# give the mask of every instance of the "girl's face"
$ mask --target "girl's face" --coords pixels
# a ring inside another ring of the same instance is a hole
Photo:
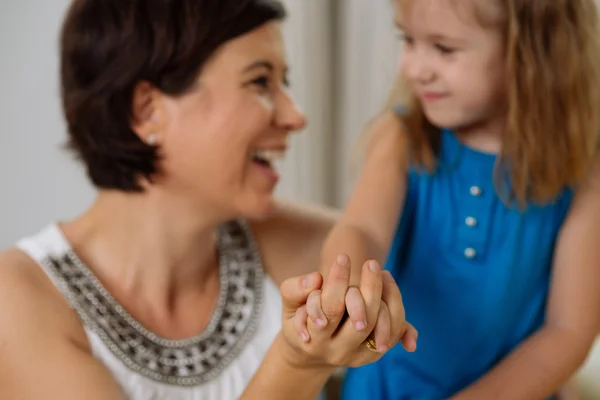
[[[486,126],[504,115],[504,41],[501,33],[493,23],[483,24],[481,16],[486,15],[485,20],[490,21],[500,19],[499,12],[488,1],[484,2],[477,0],[396,0],[396,23],[403,34],[404,44],[400,65],[402,75],[411,90],[420,101],[428,120],[437,127],[459,130],[467,130],[474,127]]]

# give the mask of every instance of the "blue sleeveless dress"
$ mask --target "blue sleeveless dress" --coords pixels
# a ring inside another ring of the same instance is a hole
[[[446,399],[477,380],[542,325],[544,319],[555,241],[574,194],[568,188],[552,203],[541,206],[530,205],[523,211],[506,206],[496,193],[493,181],[493,173],[496,156],[476,151],[463,145],[451,131],[443,131],[438,169],[432,175],[410,170],[406,201],[386,266],[392,272],[402,292],[408,320],[420,331],[416,353],[408,353],[399,345],[393,348],[376,363],[348,371],[342,394],[342,400],[429,400]]]

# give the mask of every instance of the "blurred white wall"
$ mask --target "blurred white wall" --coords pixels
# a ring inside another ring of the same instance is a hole
[[[280,196],[297,200],[324,203],[330,203],[332,196],[329,183],[334,175],[328,164],[334,127],[334,79],[335,45],[334,2],[330,0],[284,0],[289,16],[284,26],[284,33],[286,42],[292,94],[307,116],[308,124],[305,129],[292,137],[290,149],[282,167],[282,179],[277,191]]]
[[[290,15],[285,31],[293,85],[292,92],[308,116],[309,126],[293,139],[291,150],[283,167],[283,178],[277,194],[295,200],[337,205],[343,204],[352,184],[348,168],[352,145],[365,122],[380,106],[392,76],[396,55],[396,43],[392,27],[391,0],[284,0]],[[58,34],[63,15],[70,0],[1,0],[0,6],[0,118],[2,129],[0,137],[0,248],[7,247],[20,237],[36,231],[51,221],[72,217],[82,211],[93,199],[94,191],[86,180],[83,170],[61,146],[65,139],[65,130],[60,109],[58,82]]]
[[[356,140],[363,131],[365,125],[382,107],[394,80],[400,48],[400,44],[394,26],[394,17],[393,2],[389,0],[338,0],[337,5],[338,24],[336,45],[339,49],[336,68],[337,84],[334,101],[336,113],[335,117],[336,125],[332,156],[334,160],[335,176],[332,182],[334,189],[332,205],[343,206],[352,188],[357,168],[351,168],[351,161],[357,161]]]
[[[279,191],[283,196],[305,201],[314,201],[335,206],[343,205],[352,187],[354,175],[350,165],[355,153],[355,143],[365,124],[381,107],[394,78],[399,49],[399,43],[394,32],[392,0],[284,0],[291,16],[285,28],[293,82],[292,92],[306,111],[309,121],[307,129],[294,139],[291,153],[285,162],[284,177]]]
[[[52,220],[69,217],[81,211],[92,199],[93,191],[86,181],[83,171],[61,147],[65,137],[59,100],[58,77],[58,32],[61,20],[69,0],[1,0],[0,5],[0,52],[2,60],[0,64],[0,155],[0,249],[10,245],[20,236],[34,232]]]

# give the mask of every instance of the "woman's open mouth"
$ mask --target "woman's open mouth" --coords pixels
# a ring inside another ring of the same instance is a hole
[[[273,149],[260,149],[252,151],[251,155],[252,163],[257,166],[271,179],[275,181],[279,180],[279,174],[277,170],[278,161],[282,161],[285,155],[285,150]]]

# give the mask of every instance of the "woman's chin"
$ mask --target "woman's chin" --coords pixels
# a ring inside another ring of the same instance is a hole
[[[248,199],[239,206],[240,213],[243,218],[254,220],[262,220],[267,218],[272,215],[276,208],[276,201],[273,194],[265,195],[267,194],[263,194],[252,199]]]

